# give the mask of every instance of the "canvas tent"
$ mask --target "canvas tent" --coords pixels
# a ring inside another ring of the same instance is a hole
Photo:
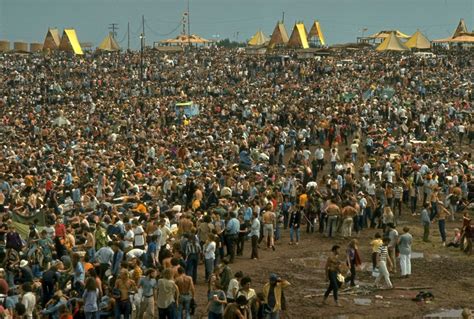
[[[400,40],[396,35],[394,31],[375,49],[378,51],[404,51],[409,50],[409,48],[403,44]]]
[[[53,29],[49,28],[44,41],[43,45],[43,49],[56,50],[58,49],[61,41],[60,38],[58,29]]]
[[[112,52],[121,50],[120,49],[120,47],[116,41],[111,33],[109,33],[103,40],[98,47],[99,50],[103,51],[107,51]]]
[[[474,42],[474,33],[469,33],[466,25],[464,19],[460,19],[460,21],[452,36],[447,38],[439,39],[433,41],[433,42],[438,43],[467,43]]]
[[[273,48],[277,46],[283,46],[287,44],[289,40],[287,32],[285,27],[283,23],[279,22],[278,22],[273,32],[270,40],[268,46],[269,48]]]
[[[74,29],[65,29],[59,46],[59,49],[63,51],[72,52],[77,55],[83,55],[83,52],[78,39],[76,33]]]
[[[194,34],[190,35],[181,34],[175,38],[160,41],[160,43],[170,45],[183,45],[196,44],[194,45],[203,44],[209,44],[213,42],[214,41],[208,40],[206,39]]]
[[[455,38],[459,36],[463,33],[468,33],[468,32],[464,19],[460,19],[460,20],[457,27],[454,32],[452,36],[452,38]]]
[[[321,45],[325,45],[325,39],[321,29],[320,25],[318,21],[315,21],[308,34],[307,39],[311,41],[311,39],[316,39]]]
[[[303,23],[296,23],[293,29],[292,33],[288,42],[288,47],[295,48],[301,48],[305,49],[309,48],[309,45],[307,39],[307,32],[305,27]]]
[[[411,37],[410,36],[403,33],[398,30],[383,30],[381,31],[376,33],[372,35],[368,36],[368,38],[377,39],[381,39],[383,40],[390,36],[393,32],[397,38],[407,39]]]
[[[413,49],[430,49],[431,47],[430,41],[418,30],[419,31],[415,32],[405,44],[408,48]]]
[[[251,46],[258,46],[265,45],[269,40],[267,36],[260,30],[258,31],[257,31],[255,35],[249,40],[248,45]]]

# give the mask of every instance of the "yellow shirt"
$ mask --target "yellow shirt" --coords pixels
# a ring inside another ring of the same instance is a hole
[[[372,252],[378,252],[378,251],[380,247],[383,243],[382,239],[376,239],[372,240],[370,244],[372,247]]]
[[[306,201],[307,203],[308,198],[307,194],[303,194],[299,196],[299,206],[301,207],[305,207],[306,205]]]

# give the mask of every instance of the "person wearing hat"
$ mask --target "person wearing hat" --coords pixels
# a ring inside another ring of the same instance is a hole
[[[27,282],[32,283],[33,281],[33,273],[31,268],[27,260],[22,259],[20,262],[20,277],[22,282],[25,283]]]
[[[263,286],[264,302],[265,305],[264,308],[266,312],[267,318],[274,319],[278,319],[282,308],[282,300],[283,290],[291,284],[286,280],[282,280],[277,274],[271,273],[269,277],[269,281]]]

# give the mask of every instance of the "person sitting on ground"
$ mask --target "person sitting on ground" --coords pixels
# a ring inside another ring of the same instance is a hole
[[[454,231],[454,236],[451,241],[447,244],[447,247],[454,247],[456,248],[460,247],[461,239],[461,233],[459,229],[457,228],[455,228]]]

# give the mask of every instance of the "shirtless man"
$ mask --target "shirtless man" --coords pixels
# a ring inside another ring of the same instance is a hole
[[[351,237],[351,232],[353,225],[353,220],[354,216],[356,216],[357,212],[355,208],[353,206],[347,205],[342,210],[342,217],[343,221],[342,226],[342,235],[344,238]]]
[[[328,218],[327,227],[328,233],[328,237],[332,237],[334,232],[336,232],[337,226],[337,222],[341,214],[341,210],[339,206],[332,200],[330,200],[328,205],[326,209],[326,211]]]
[[[267,248],[271,247],[274,251],[275,250],[274,243],[274,230],[276,226],[276,216],[274,212],[272,210],[273,208],[271,204],[268,204],[267,209],[262,216],[263,228],[263,238],[266,238],[267,242]]]

